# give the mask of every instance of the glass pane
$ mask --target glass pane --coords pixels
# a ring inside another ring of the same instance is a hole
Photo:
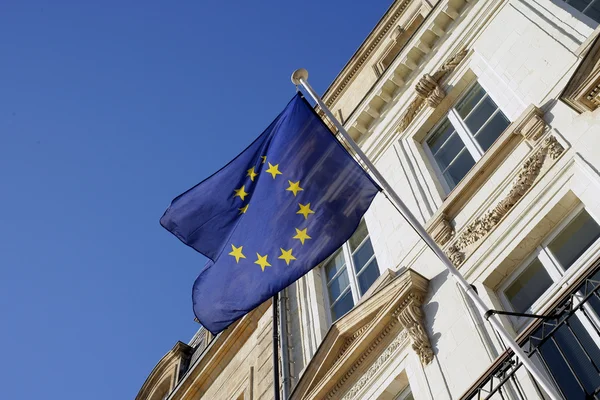
[[[589,395],[600,385],[600,377],[591,361],[592,359],[596,365],[600,359],[600,350],[577,316],[573,315],[568,320],[568,324],[563,325],[540,346],[541,353],[549,369],[563,392],[568,399],[580,399],[593,398]],[[534,335],[539,337],[542,332],[538,330]]]
[[[339,250],[334,257],[326,264],[325,268],[327,279],[328,284],[334,276],[343,268],[345,263],[344,256],[341,250]]]
[[[342,292],[343,292],[347,289],[350,283],[349,282],[348,274],[347,270],[345,270],[334,279],[331,282],[328,286],[329,298],[331,303],[335,302]]]
[[[554,240],[550,243],[548,247],[554,256],[565,270],[569,268],[597,239],[600,235],[600,227],[584,209],[575,219],[568,224]]]
[[[361,296],[368,290],[375,280],[379,277],[380,273],[376,259],[372,259],[374,260],[370,263],[363,269],[358,277],[359,288]]]
[[[455,187],[461,179],[465,176],[475,163],[475,161],[468,151],[463,150],[461,154],[444,173],[444,177],[450,188],[451,189]]]
[[[443,172],[447,168],[465,146],[462,140],[458,134],[455,131],[450,138],[442,148],[438,152],[433,155],[440,168]]]
[[[473,108],[481,99],[486,93],[484,89],[477,83],[469,91],[465,96],[455,108],[461,118],[465,119],[472,110]]]
[[[586,9],[585,14],[586,15],[593,19],[597,22],[600,22],[600,0],[596,0]]]
[[[427,143],[432,153],[435,154],[442,146],[451,135],[454,131],[453,127],[450,123],[447,116],[442,123],[427,141]]]
[[[553,282],[548,273],[544,268],[541,262],[536,258],[504,292],[516,312],[526,312],[536,300],[551,286]]]
[[[350,290],[331,308],[332,314],[332,320],[334,321],[338,319],[352,309],[354,305],[353,299]]]
[[[487,96],[473,111],[465,120],[467,126],[472,134],[475,135],[482,126],[489,118],[494,112],[497,108],[496,104]]]
[[[489,148],[506,128],[510,122],[504,115],[500,110],[485,127],[480,130],[477,134],[476,139],[479,144],[484,152]]]
[[[589,0],[569,0],[566,2],[579,11],[583,12],[590,2]]]
[[[359,246],[366,237],[368,233],[366,225],[364,221],[361,221],[361,222],[349,241],[350,248],[352,252]]]
[[[369,260],[373,255],[374,253],[370,239],[367,239],[364,244],[360,247],[361,248],[352,255],[353,259],[355,271],[358,273],[362,268]]]

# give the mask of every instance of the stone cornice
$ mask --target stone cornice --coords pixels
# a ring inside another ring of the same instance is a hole
[[[258,321],[270,307],[271,301],[269,300],[259,306],[213,339],[200,358],[194,364],[190,366],[189,371],[177,385],[169,397],[170,400],[174,400],[192,398],[199,398],[203,392],[210,383],[215,372],[219,370],[219,366],[228,364],[235,356],[238,350],[251,336],[258,326]]]
[[[363,43],[344,67],[325,92],[323,98],[328,107],[334,103],[345,90],[348,85],[362,68],[365,62],[386,36],[390,30],[395,28],[396,24],[412,0],[399,0],[394,3],[375,27]]]
[[[591,45],[581,63],[577,69],[561,95],[561,99],[580,113],[594,110],[600,107],[600,34]]]
[[[177,342],[171,350],[161,358],[147,378],[135,399],[138,400],[142,400],[149,399],[157,388],[167,379],[173,380],[173,379],[177,374],[182,361],[186,362],[193,352],[193,348],[182,342]]]
[[[467,0],[458,0],[451,3],[447,0],[442,0],[434,7],[388,68],[361,101],[355,109],[347,118],[345,126],[352,137],[357,140],[369,135],[373,128],[386,114],[396,101],[401,98],[408,88],[407,84],[416,78],[425,64],[430,59],[433,49],[441,43],[447,36],[447,32],[453,28],[456,22],[468,8]],[[436,75],[433,72],[430,76]],[[472,2],[477,0],[468,0]]]
[[[427,365],[432,359],[433,353],[423,326],[423,317],[420,308],[426,294],[428,281],[420,275],[411,270],[407,270],[357,306],[333,325],[307,367],[292,395],[291,399],[336,399],[349,390],[353,382],[369,370],[381,354],[399,334],[404,335],[423,363]]]

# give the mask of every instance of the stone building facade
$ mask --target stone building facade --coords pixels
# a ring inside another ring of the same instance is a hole
[[[567,399],[600,398],[600,38],[600,0],[396,0],[327,90],[322,98],[490,308],[511,314],[501,316],[506,327]],[[379,194],[353,237],[333,256],[282,293],[281,389],[290,399],[542,399],[546,397],[439,262],[384,196]],[[136,400],[273,399],[271,305],[268,301],[214,339],[201,328],[189,344],[179,343],[157,364],[138,394]]]

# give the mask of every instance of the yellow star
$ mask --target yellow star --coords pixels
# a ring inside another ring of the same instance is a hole
[[[297,212],[297,214],[302,214],[306,220],[309,214],[314,214],[314,211],[310,209],[310,203],[309,203],[305,205],[299,204],[300,209]]]
[[[255,172],[255,168],[253,167],[247,170],[247,176],[250,177],[251,181],[254,181],[254,179],[258,174]]]
[[[267,157],[265,156],[261,156],[262,162],[262,164],[265,164],[266,162]]]
[[[238,209],[239,211],[240,209],[240,215],[246,213],[247,209],[248,209],[249,203],[247,204],[243,207]]]
[[[278,164],[274,165],[273,165],[270,163],[268,163],[269,167],[265,172],[270,173],[274,180],[277,175],[282,174],[279,170],[278,168]]]
[[[248,194],[248,193],[245,192],[245,187],[244,185],[240,188],[235,190],[234,193],[235,193],[234,198],[236,197],[240,197],[242,201],[243,201]]]
[[[280,248],[282,254],[277,258],[279,259],[283,259],[289,267],[290,260],[296,260],[296,256],[295,258],[292,254],[292,249],[287,250],[287,251],[282,248]]]
[[[232,243],[232,252],[228,253],[230,255],[236,258],[236,263],[238,263],[240,258],[246,258],[244,254],[243,256],[242,250],[243,246],[238,247],[236,248]]]
[[[300,240],[302,245],[303,245],[306,239],[311,239],[311,238],[307,233],[307,228],[306,228],[302,230],[296,228],[296,232],[297,232],[296,236],[293,237],[293,239],[297,239]]]
[[[257,260],[253,263],[260,265],[263,272],[264,272],[266,266],[271,266],[271,265],[267,260],[268,255],[262,256],[261,255],[257,253]]]
[[[286,190],[286,191],[290,191],[296,196],[299,191],[303,191],[303,187],[302,189],[299,185],[299,181],[295,182],[295,183],[291,181],[288,180],[289,186]]]

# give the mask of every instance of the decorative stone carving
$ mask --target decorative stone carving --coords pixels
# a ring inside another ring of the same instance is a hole
[[[397,318],[408,334],[411,341],[412,347],[419,357],[422,364],[425,365],[429,364],[433,359],[433,351],[431,347],[430,342],[425,330],[423,323],[423,314],[420,307],[422,300],[415,297],[410,299],[403,309],[398,313]]]
[[[533,115],[524,125],[520,132],[527,140],[535,142],[542,136],[546,127],[546,124],[542,117],[538,115]]]
[[[363,334],[371,324],[369,323],[368,323],[356,331],[354,334],[347,338],[344,344],[340,350],[337,359],[341,358],[345,353],[353,342]]]
[[[416,85],[415,90],[418,96],[425,100],[430,107],[437,107],[442,101],[446,94],[441,87],[437,81],[430,74],[425,74],[419,81]]]
[[[593,104],[597,107],[600,107],[600,83],[599,83],[587,94],[586,98],[589,102]]]
[[[410,104],[407,110],[403,116],[399,127],[399,131],[403,131],[413,120],[419,111],[424,107],[425,103],[431,107],[435,108],[439,105],[446,95],[442,87],[442,82],[460,63],[468,53],[468,49],[464,48],[450,58],[433,74],[424,74],[416,84],[415,89],[417,96]]]
[[[340,400],[352,400],[367,384],[392,355],[394,355],[397,349],[403,346],[408,337],[408,333],[406,331],[402,331],[387,347],[377,359],[361,377],[346,393]]]
[[[585,56],[570,80],[560,98],[577,111],[581,113],[592,111],[600,107],[600,34],[590,45],[585,54]]]
[[[549,136],[538,150],[524,162],[507,196],[497,203],[495,207],[489,210],[466,227],[460,234],[446,253],[455,266],[459,266],[465,259],[466,255],[464,250],[471,245],[478,242],[491,231],[510,210],[525,194],[535,181],[538,176],[545,161],[548,157],[553,160],[557,159],[564,151],[563,147],[554,136]]]
[[[455,233],[453,226],[451,225],[447,215],[443,213],[441,213],[434,218],[427,226],[427,230],[436,242],[441,246],[445,245],[454,235]]]
[[[370,345],[366,350],[352,366],[342,377],[336,384],[334,388],[327,394],[326,399],[333,399],[338,397],[338,393],[355,371],[365,360],[378,346],[383,340],[392,330],[397,323],[397,319],[392,319],[383,330],[379,335]]]

